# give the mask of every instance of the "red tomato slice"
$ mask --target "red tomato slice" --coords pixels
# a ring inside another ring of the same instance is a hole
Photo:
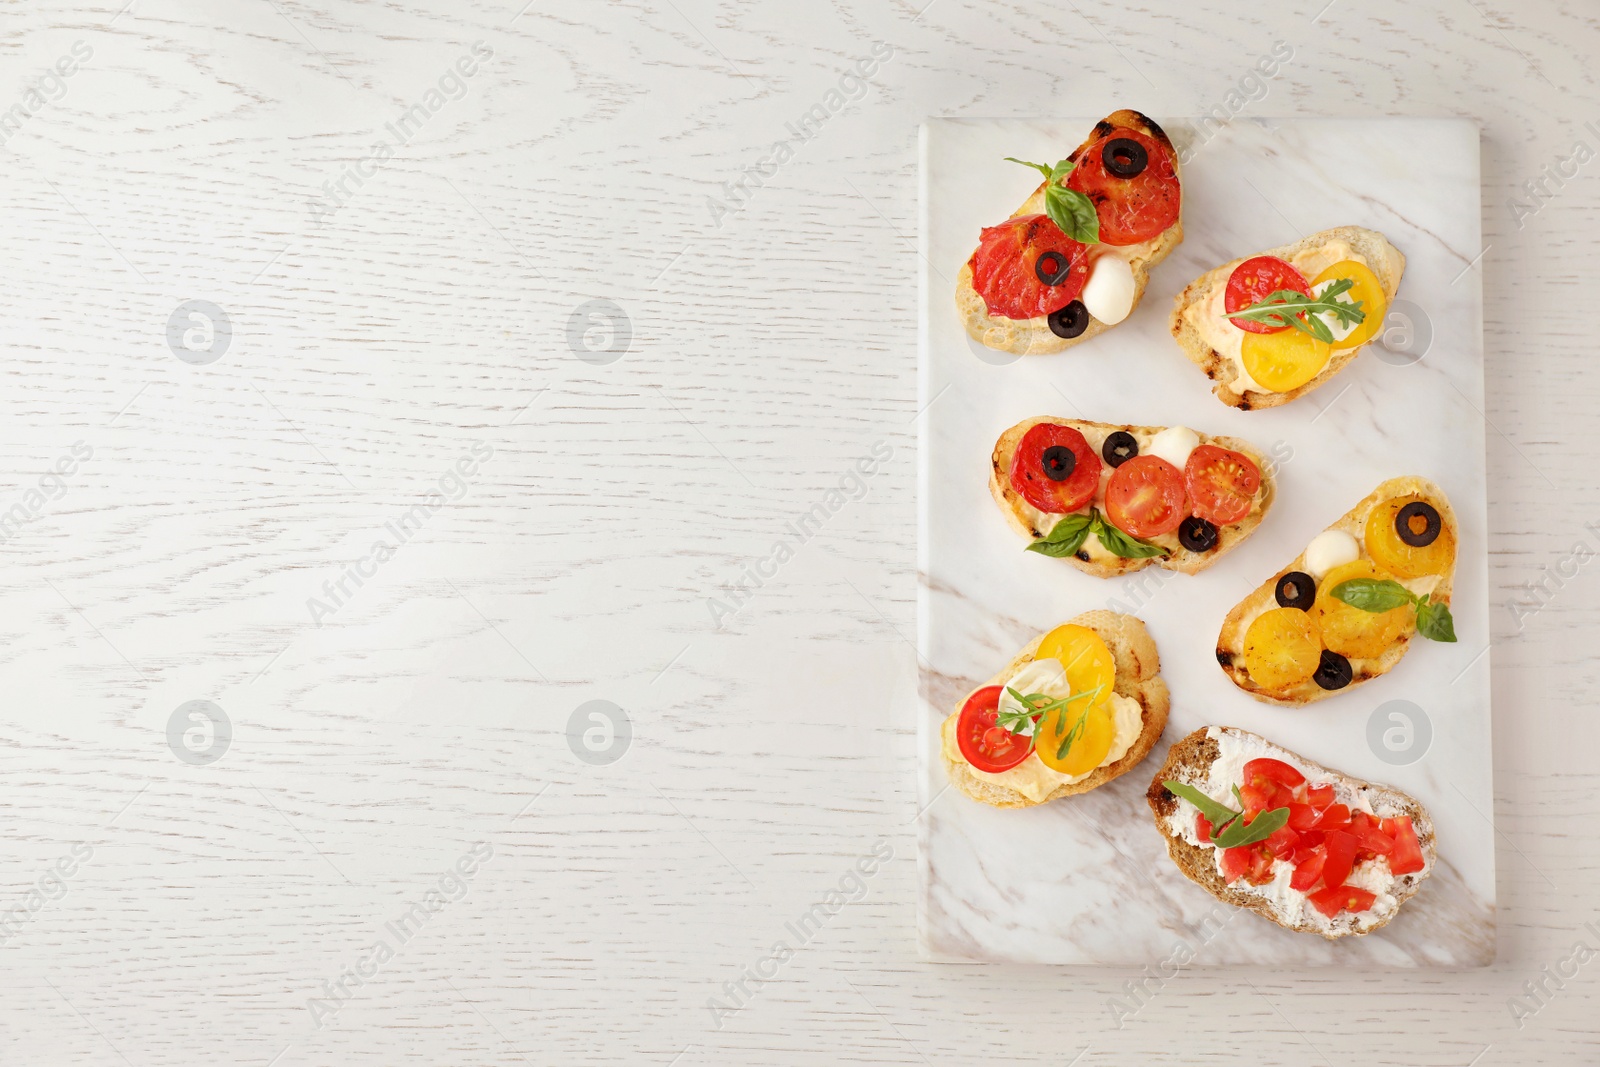
[[[1011,486],[1038,510],[1053,514],[1066,514],[1078,510],[1092,501],[1100,480],[1101,459],[1077,429],[1052,423],[1039,423],[1027,431],[1016,449],[1010,472]],[[1048,466],[1046,453],[1054,448],[1066,448],[1074,457],[1071,473],[1059,481],[1052,478],[1047,469],[1060,469],[1060,453],[1052,453]]]
[[[1303,275],[1286,261],[1270,256],[1258,256],[1244,261],[1231,274],[1225,290],[1225,311],[1230,314],[1260,302],[1275,291],[1290,290],[1309,295],[1309,285]],[[1291,328],[1286,326],[1272,326],[1243,319],[1233,318],[1229,321],[1244,331],[1256,333],[1272,333]]]
[[[1261,479],[1260,469],[1247,455],[1206,443],[1194,449],[1186,462],[1184,476],[1187,493],[1193,513],[1218,525],[1225,525],[1239,521],[1250,513]],[[1294,787],[1305,782],[1303,776],[1289,768],[1299,781],[1284,783]],[[1288,767],[1280,761],[1258,761],[1251,762],[1273,762]]]
[[[1394,849],[1388,859],[1391,871],[1397,875],[1421,872],[1425,865],[1424,856],[1410,816],[1394,819],[1395,826],[1393,831]]]
[[[1066,235],[1046,214],[1020,216],[981,231],[980,243],[971,260],[974,288],[984,300],[990,315],[1019,320],[1046,316],[1078,298],[1090,271],[1086,247]],[[1035,271],[1038,258],[1045,252],[1056,252],[1070,264],[1067,276],[1059,285],[1046,286]]]
[[[1149,240],[1159,235],[1178,219],[1181,208],[1181,188],[1172,155],[1159,141],[1139,131],[1119,128],[1090,144],[1079,156],[1067,181],[1067,187],[1085,194],[1096,206],[1101,242],[1112,245],[1127,245]],[[1137,142],[1144,150],[1147,159],[1144,169],[1132,177],[1118,177],[1105,166],[1105,150],[1109,141],[1123,138]]]
[[[1004,687],[990,685],[975,692],[962,708],[957,723],[957,740],[962,756],[977,770],[992,773],[1000,773],[1021,763],[1033,749],[1030,737],[1013,733],[997,724],[999,701]]]
[[[1106,511],[1112,524],[1134,537],[1149,538],[1170,532],[1179,526],[1186,514],[1182,473],[1170,463],[1153,455],[1140,455],[1126,461],[1113,472],[1106,489]]]
[[[1337,885],[1312,894],[1309,899],[1315,908],[1331,919],[1342,911],[1359,912],[1368,910],[1376,900],[1375,894],[1355,887]]]
[[[1323,872],[1323,877],[1326,884],[1331,887],[1341,886],[1352,870],[1358,846],[1355,837],[1343,831],[1330,831],[1325,834],[1324,849],[1327,857]]]
[[[1321,785],[1308,788],[1307,798],[1310,805],[1320,813],[1334,802],[1335,794],[1333,786],[1329,785]]]
[[[1320,850],[1311,852],[1304,860],[1297,860],[1290,884],[1293,889],[1304,892],[1313,888],[1321,878],[1326,860],[1326,853]]]
[[[1197,812],[1196,817],[1196,835],[1201,843],[1210,843],[1212,839],[1213,825],[1202,813]]]

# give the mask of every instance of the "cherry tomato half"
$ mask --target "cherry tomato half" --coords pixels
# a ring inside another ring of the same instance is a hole
[[[1309,286],[1303,275],[1286,261],[1272,256],[1257,256],[1242,262],[1230,275],[1225,292],[1225,311],[1230,314],[1260,302],[1277,290],[1290,290],[1309,295]],[[1229,319],[1241,329],[1253,333],[1272,333],[1291,328],[1286,326],[1272,326],[1244,319]]]
[[[1045,316],[1066,306],[1080,295],[1090,270],[1086,247],[1066,235],[1046,214],[1016,217],[981,231],[979,246],[972,258],[973,286],[984,301],[990,315],[1018,320]],[[1037,259],[1046,252],[1054,252],[1069,263],[1068,276],[1058,285],[1045,285],[1036,271]]]
[[[1106,498],[1107,515],[1114,526],[1135,537],[1147,538],[1170,532],[1179,526],[1186,514],[1183,474],[1167,461],[1151,455],[1140,455],[1126,461],[1114,471],[1107,485]]]
[[[1193,513],[1217,525],[1233,523],[1245,518],[1249,513],[1261,481],[1261,469],[1248,457],[1241,453],[1207,444],[1195,448],[1187,460],[1184,474],[1185,486]]]
[[[1031,505],[1044,513],[1067,514],[1082,508],[1092,500],[1100,481],[1101,459],[1078,430],[1054,423],[1039,423],[1025,433],[1014,454],[1010,472],[1011,486]]]
[[[1030,737],[1013,733],[997,724],[999,701],[1004,688],[1000,686],[988,686],[980,689],[970,696],[960,712],[957,722],[957,742],[962,755],[975,769],[990,773],[999,773],[1019,765],[1033,748]]]
[[[1096,206],[1101,241],[1110,245],[1129,245],[1149,240],[1159,235],[1178,219],[1181,208],[1181,188],[1172,155],[1161,142],[1141,132],[1125,128],[1119,128],[1089,145],[1079,156],[1067,181],[1068,188],[1085,194]],[[1135,142],[1144,151],[1145,163],[1143,169],[1129,177],[1120,177],[1107,168],[1105,155],[1109,144],[1115,160],[1118,140]]]

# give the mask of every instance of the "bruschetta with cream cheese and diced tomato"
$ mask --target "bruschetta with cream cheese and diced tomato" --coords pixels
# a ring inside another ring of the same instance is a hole
[[[1123,109],[1097,123],[1089,138],[1066,158],[1054,164],[1008,159],[1037,169],[1045,178],[1011,218],[982,230],[978,246],[961,269],[957,283],[956,304],[969,336],[990,348],[1017,354],[1052,354],[1086,341],[1124,320],[1137,305],[1148,282],[1149,270],[1182,241],[1181,185],[1177,155],[1166,133],[1140,112]]]

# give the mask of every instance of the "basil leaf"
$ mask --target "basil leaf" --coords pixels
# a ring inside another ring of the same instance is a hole
[[[1284,807],[1259,813],[1248,824],[1241,818],[1213,837],[1213,845],[1224,849],[1256,843],[1265,839],[1288,822],[1289,809]]]
[[[1134,559],[1167,555],[1167,550],[1158,545],[1131,537],[1103,519],[1095,511],[1093,522],[1093,531],[1103,546],[1110,552],[1120,557]]]
[[[1046,536],[1029,544],[1025,549],[1055,558],[1074,556],[1082,546],[1090,530],[1092,515],[1070,515],[1058,521]]]
[[[1331,590],[1331,595],[1346,604],[1371,613],[1380,613],[1414,603],[1418,599],[1395,580],[1385,579],[1356,578],[1341,582]]]
[[[1055,224],[1071,238],[1083,244],[1099,243],[1098,215],[1093,202],[1083,193],[1069,189],[1053,180],[1046,189],[1045,206],[1046,212]]]
[[[1035,169],[1041,172],[1041,173],[1047,181],[1051,179],[1052,175],[1052,168],[1047,165],[1023,160],[1012,157],[1004,157],[1006,161],[1018,163]]]
[[[1454,643],[1457,639],[1454,631],[1453,618],[1446,603],[1433,601],[1431,597],[1419,603],[1417,610],[1417,631],[1424,637],[1430,640],[1449,643]]]
[[[1162,785],[1170,792],[1194,805],[1213,825],[1213,833],[1240,814],[1213,799],[1193,786],[1172,780],[1165,780]]]

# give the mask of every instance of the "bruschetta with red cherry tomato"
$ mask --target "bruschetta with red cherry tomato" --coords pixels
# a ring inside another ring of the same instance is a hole
[[[1395,667],[1418,635],[1430,641],[1456,642],[1449,606],[1459,535],[1455,516],[1442,490],[1430,481],[1410,476],[1387,480],[1310,543],[1298,557],[1242,601],[1226,616],[1217,641],[1216,659],[1235,685],[1261,702],[1299,707],[1370,681]]]
[[[1090,339],[1124,320],[1138,303],[1147,284],[1150,270],[1182,241],[1180,176],[1177,154],[1163,129],[1138,111],[1117,110],[1096,125],[1088,140],[1056,164],[1007,159],[1037,169],[1044,179],[1011,218],[982,230],[977,248],[961,269],[957,282],[956,303],[968,335],[989,348],[1019,354],[1053,354]]]
[[[965,697],[940,727],[942,756],[952,785],[976,801],[1003,808],[1028,807],[1092,790],[1128,772],[1148,755],[1163,732],[1171,703],[1154,642],[1139,618],[1104,610],[1089,611],[1035,638],[1000,672]]]
[[[1226,404],[1247,411],[1285,404],[1325,384],[1381,332],[1387,311],[1399,288],[1406,257],[1378,232],[1349,225],[1323,231],[1293,244],[1230,262],[1194,280],[1177,298],[1170,322],[1171,332],[1187,356],[1215,383],[1213,393]]]
[[[1045,416],[1027,419],[1006,430],[997,441],[991,458],[990,491],[1009,524],[1027,539],[1027,550],[1063,560],[1096,577],[1114,577],[1153,565],[1190,574],[1203,570],[1254,532],[1274,500],[1275,484],[1268,461],[1252,444],[1236,438],[1202,435],[1188,428],[1120,425]]]
[[[1317,934],[1329,940],[1369,933],[1386,925],[1433,871],[1437,861],[1434,828],[1428,813],[1416,800],[1393,788],[1370,783],[1328,769],[1244,730],[1210,725],[1174,743],[1145,795],[1171,857],[1185,875],[1219,900],[1252,911],[1290,930]]]

